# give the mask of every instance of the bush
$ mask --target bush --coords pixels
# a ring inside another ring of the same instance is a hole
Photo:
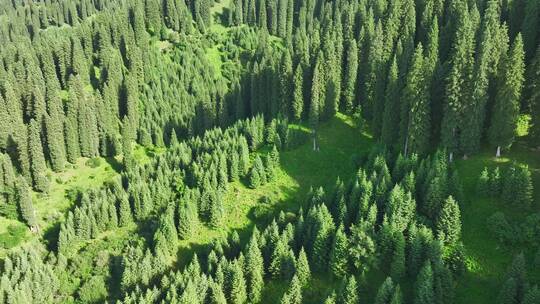
[[[101,158],[99,158],[95,157],[97,158],[92,158],[87,160],[85,163],[85,165],[90,167],[92,168],[96,168],[100,166],[102,161]]]
[[[0,234],[0,247],[7,249],[13,248],[21,242],[25,238],[26,232],[29,230],[26,226],[22,224],[10,224],[7,228],[7,232]]]

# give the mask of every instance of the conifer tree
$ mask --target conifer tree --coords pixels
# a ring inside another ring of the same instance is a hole
[[[355,275],[352,275],[348,277],[348,278],[344,289],[342,295],[341,303],[346,304],[358,304],[359,302],[358,292],[358,288],[356,280],[354,276]]]
[[[336,232],[333,240],[332,247],[330,253],[330,269],[335,276],[339,278],[345,276],[349,272],[348,267],[348,240],[346,234],[345,234],[343,225],[340,225]]]
[[[437,232],[439,239],[443,241],[446,245],[452,245],[456,243],[460,238],[461,234],[461,218],[460,213],[459,206],[455,200],[450,195],[443,204],[443,205],[437,220],[436,227]]]
[[[248,247],[248,251],[246,255],[246,276],[248,293],[248,297],[252,303],[256,303],[260,301],[261,297],[262,290],[264,283],[263,278],[264,274],[264,270],[263,259],[262,254],[258,246],[256,236],[253,236],[250,242]]]
[[[307,256],[303,247],[302,247],[299,254],[296,264],[296,275],[298,278],[302,286],[306,286],[309,281],[311,278],[311,272]]]
[[[488,131],[490,142],[497,150],[496,156],[499,157],[502,149],[506,149],[510,147],[514,141],[516,128],[520,107],[520,101],[524,78],[524,61],[523,42],[520,34],[516,38],[508,55],[503,61],[500,73],[490,127]]]
[[[529,71],[526,84],[528,82],[527,88],[528,94],[527,98],[528,104],[531,108],[532,118],[532,122],[533,126],[531,131],[533,139],[536,143],[540,142],[540,42],[537,48],[536,53],[532,61],[529,65]]]
[[[402,113],[402,129],[401,142],[403,143],[405,155],[411,152],[422,154],[427,152],[429,147],[431,123],[430,118],[431,113],[427,90],[428,86],[424,73],[424,68],[423,49],[421,43],[416,49],[413,56],[410,69],[407,75],[406,84],[403,92]]]
[[[526,0],[525,3],[525,14],[521,28],[521,32],[523,36],[524,49],[526,58],[531,58],[533,55],[539,43],[538,39],[537,41],[539,31],[538,29],[540,22],[540,8],[539,4],[537,0]]]
[[[309,120],[310,126],[314,129],[316,129],[319,123],[321,110],[323,107],[324,99],[326,94],[325,89],[324,79],[325,79],[323,63],[323,57],[322,52],[319,52],[314,70],[313,75],[311,86],[311,97],[309,109]]]
[[[46,169],[45,157],[44,157],[40,133],[40,127],[38,122],[34,120],[31,120],[28,129],[28,148],[31,164],[31,170],[33,182],[34,187],[37,191],[44,192],[48,191],[50,183],[48,179],[45,175]]]
[[[251,169],[250,168],[249,181],[249,186],[254,189],[265,183],[266,177],[266,172],[263,164],[261,158],[257,155],[255,159],[254,163]]]
[[[399,281],[403,276],[405,272],[406,268],[405,259],[405,239],[402,233],[396,232],[398,233],[394,233],[393,244],[393,252],[392,261],[390,267],[391,272],[391,276],[395,281]]]
[[[450,161],[452,161],[454,153],[458,152],[459,142],[460,127],[463,122],[462,116],[466,101],[470,98],[469,81],[473,64],[473,56],[472,58],[474,32],[473,26],[466,3],[462,2],[458,2],[455,9],[457,21],[456,28],[456,40],[452,48],[452,52],[450,60],[451,66],[446,78],[445,97],[443,108],[443,118],[441,124],[441,143],[448,153]],[[465,133],[471,130],[464,130]]]
[[[247,299],[246,284],[243,271],[238,260],[231,265],[231,272],[230,276],[231,284],[231,288],[229,298],[230,303],[235,304],[244,304]]]
[[[120,198],[119,203],[119,208],[118,206],[119,212],[119,226],[124,227],[128,225],[133,221],[131,211],[130,205],[128,199],[124,196]]]
[[[342,109],[347,113],[352,113],[354,106],[354,102],[356,95],[357,82],[358,60],[358,50],[356,42],[353,38],[349,42],[347,49],[345,67],[343,86],[342,95]]]
[[[394,56],[392,63],[389,70],[384,102],[385,103],[384,108],[381,136],[381,140],[386,146],[390,147],[395,146],[397,141],[399,132],[400,106],[400,94],[398,80],[398,69],[396,57]]]
[[[435,303],[434,284],[433,279],[433,275],[431,263],[427,261],[422,268],[417,278],[416,285],[416,289],[414,301],[414,304],[422,304]]]
[[[292,112],[292,116],[294,120],[299,121],[302,117],[304,106],[304,90],[303,86],[304,80],[303,74],[304,75],[302,64],[298,64],[298,65],[294,74],[293,85],[294,86],[293,91]]]
[[[482,196],[485,197],[489,196],[490,191],[489,184],[490,183],[489,176],[489,172],[487,168],[488,167],[484,167],[483,171],[482,171],[478,181],[477,188],[477,193]]]
[[[516,169],[515,178],[515,187],[513,187],[513,200],[517,205],[527,207],[531,206],[533,201],[533,186],[532,182],[531,173],[528,166],[522,167],[521,166]]]
[[[16,195],[21,217],[31,229],[35,232],[39,229],[38,226],[35,209],[34,208],[32,202],[31,194],[29,189],[23,177],[19,177],[15,184]]]
[[[198,218],[197,217],[197,213],[196,206],[191,202],[187,201],[182,203],[178,206],[178,231],[179,239],[185,240],[191,237],[194,233]]]

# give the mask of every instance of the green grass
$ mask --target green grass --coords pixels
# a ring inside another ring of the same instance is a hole
[[[487,228],[486,219],[497,211],[502,211],[510,220],[518,222],[522,220],[530,213],[540,211],[540,152],[527,149],[524,145],[517,144],[510,151],[497,160],[494,156],[494,151],[486,151],[467,160],[458,160],[457,165],[464,185],[466,201],[462,203],[462,236],[467,254],[467,266],[468,270],[464,276],[458,279],[457,294],[457,303],[494,303],[498,295],[498,291],[501,286],[503,277],[514,255],[522,251],[528,253],[528,248],[517,246],[511,248],[501,245],[492,235]],[[529,210],[503,203],[499,198],[489,199],[477,197],[475,189],[478,177],[484,167],[493,168],[498,166],[502,169],[514,162],[523,165],[527,163],[532,172],[535,191],[534,195],[536,204]],[[540,278],[540,270],[530,267],[529,272],[530,276],[536,279]]]
[[[207,49],[206,52],[206,56],[208,60],[212,67],[214,67],[215,77],[217,78],[221,77],[222,73],[222,66],[224,62],[223,63],[222,57],[223,51],[222,53],[219,49],[219,45],[215,45],[212,47]]]
[[[0,258],[6,254],[8,250],[17,246],[26,240],[30,235],[28,227],[19,221],[0,217]]]
[[[87,158],[81,158],[74,164],[69,164],[63,172],[49,172],[51,184],[48,193],[33,193],[34,203],[38,218],[38,222],[42,231],[44,231],[62,218],[63,214],[71,205],[78,192],[93,188],[98,188],[106,182],[116,176],[119,164],[115,159],[107,159],[99,158],[98,163],[93,165]]]

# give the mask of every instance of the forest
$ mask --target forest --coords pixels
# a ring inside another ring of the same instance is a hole
[[[540,0],[0,0],[0,304],[63,303],[168,304],[540,304]]]

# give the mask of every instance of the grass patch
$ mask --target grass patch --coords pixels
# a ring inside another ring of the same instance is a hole
[[[116,176],[119,164],[115,159],[93,158],[94,159],[81,158],[74,164],[69,164],[63,172],[49,172],[51,183],[50,188],[48,193],[33,193],[34,200],[34,204],[38,217],[38,222],[43,232],[56,222],[60,220],[64,213],[72,204],[78,193],[87,189],[99,187]]]
[[[463,277],[458,279],[456,303],[493,303],[497,301],[498,291],[502,283],[502,279],[514,255],[522,251],[529,254],[528,249],[518,245],[510,248],[499,243],[489,231],[486,224],[486,219],[497,211],[502,211],[511,221],[521,221],[531,213],[540,211],[540,152],[527,149],[524,145],[516,144],[510,151],[498,159],[494,157],[494,150],[486,151],[466,160],[458,160],[457,164],[464,187],[466,201],[461,203],[463,227],[462,225],[463,240],[467,254],[467,272]],[[476,193],[476,186],[479,175],[484,167],[493,168],[499,166],[502,170],[514,162],[523,165],[527,164],[532,172],[534,187],[534,199],[535,203],[531,209],[520,208],[515,206],[506,204],[500,199],[480,198]],[[531,278],[540,278],[540,270],[531,267],[528,271]]]

